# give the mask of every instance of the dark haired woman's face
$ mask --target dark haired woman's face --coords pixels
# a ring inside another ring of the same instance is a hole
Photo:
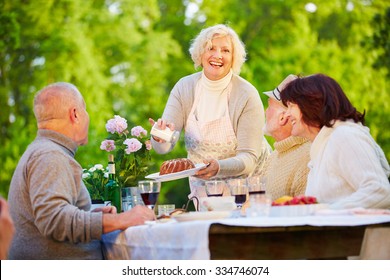
[[[292,125],[292,130],[291,135],[296,136],[307,138],[313,141],[315,137],[318,133],[319,129],[312,127],[308,126],[303,120],[302,117],[302,113],[298,105],[290,102],[287,103],[288,108],[286,112],[286,116],[288,116],[290,121]]]

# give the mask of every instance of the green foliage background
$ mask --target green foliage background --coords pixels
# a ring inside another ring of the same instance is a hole
[[[366,110],[366,118],[372,134],[390,159],[390,96],[389,92],[390,44],[390,8],[387,0],[312,0],[317,8],[315,12],[308,12],[305,8],[308,2],[301,0],[284,1],[280,0],[245,1],[241,0],[90,0],[50,0],[44,1],[0,0],[0,107],[1,151],[0,194],[7,196],[11,178],[19,158],[36,134],[36,125],[32,110],[32,100],[37,90],[50,83],[58,81],[66,81],[76,84],[84,96],[91,119],[89,144],[79,149],[77,159],[83,167],[98,163],[106,164],[106,154],[98,148],[106,135],[104,124],[116,113],[129,120],[129,126],[140,125],[150,131],[149,117],[157,119],[162,113],[171,88],[182,77],[195,71],[188,53],[190,41],[205,27],[219,23],[227,23],[240,35],[247,48],[248,60],[242,69],[242,76],[251,82],[260,92],[272,89],[289,73],[301,74],[324,73],[338,80],[358,111]],[[160,203],[174,202],[178,208],[187,200],[188,184],[186,179],[176,181],[163,183]],[[187,156],[182,141],[169,155],[158,155],[152,152],[153,166],[151,172],[156,172],[161,162],[166,159]],[[266,107],[266,98],[261,96]]]

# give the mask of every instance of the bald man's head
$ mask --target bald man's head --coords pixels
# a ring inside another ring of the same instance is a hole
[[[79,145],[84,145],[88,143],[89,116],[86,110],[86,105],[81,94],[75,86],[69,83],[60,82],[49,85],[38,92],[34,99],[34,112],[38,125],[38,129],[43,129],[52,130],[62,134],[70,138]]]
[[[66,118],[69,110],[72,107],[78,107],[84,103],[83,99],[80,93],[76,87],[72,84],[64,82],[58,82],[45,87],[37,93],[34,99],[34,113],[38,123],[42,123],[53,120]]]

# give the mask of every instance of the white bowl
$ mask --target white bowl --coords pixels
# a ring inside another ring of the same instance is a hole
[[[230,211],[236,209],[235,198],[234,196],[223,196],[221,197],[202,197],[200,198],[200,202],[199,211]]]
[[[270,214],[271,217],[288,217],[305,216],[314,215],[316,211],[318,211],[322,209],[326,209],[328,207],[327,204],[308,204],[306,205],[293,205],[273,206],[271,207]]]

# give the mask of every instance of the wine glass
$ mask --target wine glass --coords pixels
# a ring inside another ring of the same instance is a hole
[[[266,192],[266,177],[262,176],[247,177],[247,181],[249,196],[249,206],[246,212],[247,217],[269,216],[269,214],[272,201],[271,197]]]
[[[160,191],[161,186],[161,182],[157,181],[149,180],[143,180],[145,181],[140,181],[139,180],[138,185],[142,199],[145,205],[149,208],[153,210],[156,204]]]
[[[227,181],[230,191],[232,196],[235,196],[235,202],[237,206],[238,209],[241,209],[243,204],[246,202],[247,195],[248,193],[248,189],[246,181],[246,179],[238,178],[234,178],[236,179],[231,179]]]
[[[226,186],[226,182],[223,180],[213,180],[209,181],[206,181],[206,193],[208,197],[221,197],[223,194],[224,190]]]
[[[266,194],[266,190],[265,177],[263,176],[253,176],[247,178],[247,184],[248,188],[249,196],[263,195]]]

